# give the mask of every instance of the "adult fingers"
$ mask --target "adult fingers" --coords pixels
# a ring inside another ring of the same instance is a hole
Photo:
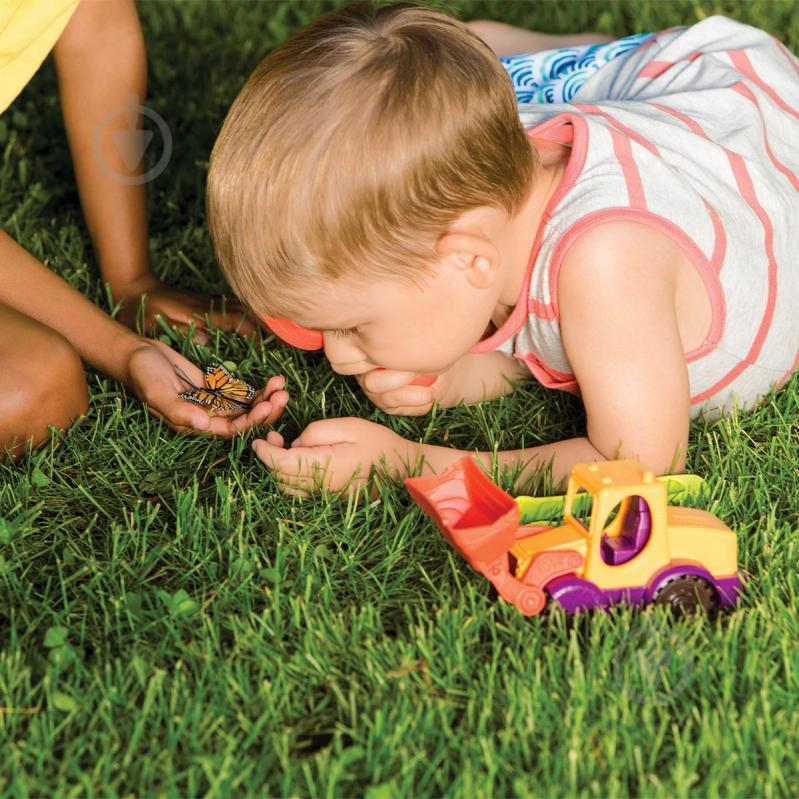
[[[148,331],[150,336],[154,338],[170,330],[176,330],[186,334],[192,333],[192,338],[195,343],[202,344],[208,344],[210,338],[205,328],[205,320],[200,316],[187,314],[185,321],[174,316],[167,316],[162,313],[155,313],[148,320]]]
[[[211,322],[217,327],[222,330],[235,332],[242,337],[246,337],[254,335],[257,330],[257,326],[238,303],[228,303],[224,311],[212,311],[204,314],[205,320]]]
[[[266,419],[272,414],[274,409],[271,402],[263,402],[254,406],[247,412],[230,412],[237,415],[226,415],[213,411],[209,411],[210,426],[208,432],[214,435],[229,438],[240,435],[249,429],[267,423]]]
[[[284,375],[275,375],[270,378],[265,386],[255,394],[256,398],[260,397],[264,399],[272,398],[273,393],[281,390],[285,388],[286,382]]]
[[[157,398],[145,398],[151,413],[166,423],[177,432],[198,434],[212,432],[212,420],[204,409],[175,397],[174,400],[163,401],[159,402]]]
[[[229,420],[232,427],[237,433],[241,433],[252,427],[262,426],[274,423],[281,416],[289,398],[287,392],[282,391],[274,394],[269,400],[261,401],[254,403],[250,411],[245,414],[233,418]]]

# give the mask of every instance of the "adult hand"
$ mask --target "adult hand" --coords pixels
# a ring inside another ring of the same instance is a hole
[[[265,439],[258,439],[253,442],[253,449],[278,480],[281,489],[286,493],[303,496],[326,489],[334,491],[344,490],[346,496],[358,491],[368,480],[372,467],[384,465],[391,474],[397,473],[416,451],[416,445],[381,425],[357,418],[347,417],[311,422],[289,448],[285,448],[283,437],[275,431],[270,431]]]
[[[127,383],[138,397],[148,405],[151,412],[178,432],[199,433],[229,437],[237,436],[250,428],[273,423],[281,416],[290,395],[284,390],[285,380],[282,376],[273,376],[262,389],[256,390],[250,409],[224,413],[214,412],[180,398],[179,393],[188,389],[175,370],[176,365],[185,376],[197,386],[204,386],[204,372],[194,364],[158,340],[140,339],[141,344],[131,350],[127,362]]]
[[[252,336],[258,328],[246,314],[241,304],[234,300],[225,300],[225,310],[214,310],[214,306],[221,307],[221,299],[202,294],[168,286],[152,275],[114,291],[115,296],[123,301],[118,317],[119,321],[135,330],[138,322],[142,322],[142,330],[151,335],[158,335],[157,320],[158,316],[170,327],[187,332],[191,323],[195,324],[195,341],[202,343],[208,342],[207,325],[212,322],[218,329],[234,331],[242,336]],[[143,320],[141,317],[143,305]]]

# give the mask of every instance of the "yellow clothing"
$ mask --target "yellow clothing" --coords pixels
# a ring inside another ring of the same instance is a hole
[[[32,77],[55,44],[77,6],[79,0],[0,0],[0,114],[8,107]]]

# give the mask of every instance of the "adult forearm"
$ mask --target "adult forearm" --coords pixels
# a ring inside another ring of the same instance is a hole
[[[0,301],[33,318],[62,334],[75,348],[82,359],[101,371],[123,382],[127,382],[126,366],[129,353],[142,343],[142,339],[109,317],[85,297],[51,272],[5,233],[0,230]]]
[[[64,120],[82,206],[104,280],[110,283],[115,296],[119,296],[124,288],[150,274],[147,234],[145,186],[130,183],[129,179],[142,173],[141,159],[133,164],[142,149],[134,137],[141,136],[138,106],[143,105],[146,92],[146,59],[143,39],[135,7],[129,0],[107,0],[103,2],[82,2],[60,39],[54,51]]]
[[[526,30],[507,24],[491,20],[476,20],[465,24],[469,29],[483,40],[498,56],[512,55],[585,45],[611,41],[609,37],[599,34],[591,33],[560,35],[555,35]]]

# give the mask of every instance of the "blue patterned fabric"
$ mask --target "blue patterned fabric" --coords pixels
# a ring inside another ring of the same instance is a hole
[[[500,61],[512,79],[518,103],[568,103],[589,77],[604,65],[618,57],[633,50],[654,37],[654,32],[628,36],[612,42],[500,57]]]

